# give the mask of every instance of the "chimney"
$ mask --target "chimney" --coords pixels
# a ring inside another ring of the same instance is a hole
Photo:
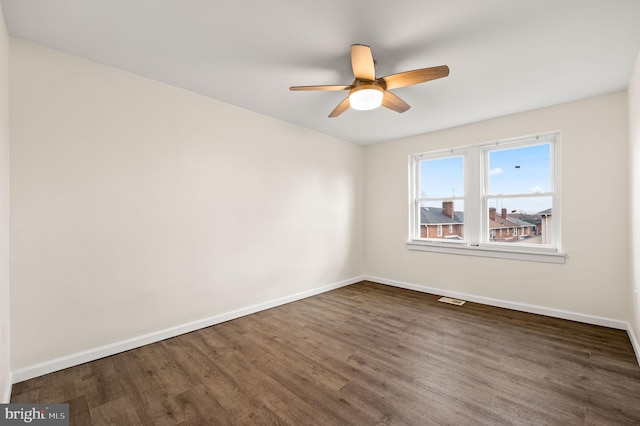
[[[453,201],[443,201],[442,204],[442,214],[450,218],[454,218],[454,210]]]
[[[496,217],[496,208],[492,207],[490,207],[489,210],[489,215],[490,219],[495,221]]]
[[[501,215],[503,219],[507,219],[507,210],[506,208],[502,208]]]

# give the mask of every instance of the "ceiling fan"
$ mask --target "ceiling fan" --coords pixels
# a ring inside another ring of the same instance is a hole
[[[351,47],[351,58],[352,68],[355,79],[351,85],[291,86],[290,91],[326,91],[349,90],[349,95],[329,114],[330,118],[337,117],[350,107],[359,110],[368,110],[376,108],[381,105],[400,113],[407,111],[410,107],[407,103],[389,90],[417,84],[449,76],[449,68],[445,65],[408,71],[394,74],[385,77],[375,78],[375,63],[369,46],[354,43]]]

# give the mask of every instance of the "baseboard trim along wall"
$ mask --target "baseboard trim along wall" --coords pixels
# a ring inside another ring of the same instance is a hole
[[[564,319],[612,328],[624,330],[628,330],[629,324],[625,321],[608,318],[589,315],[540,306],[508,301],[441,289],[377,277],[371,276],[365,276],[366,280],[378,283],[431,294],[449,297],[487,305],[510,309],[518,311],[543,315],[557,318]]]
[[[631,325],[631,323],[629,323],[627,329],[628,334],[637,359],[639,366],[640,364],[640,344],[637,339],[636,336],[635,331]]]
[[[533,305],[490,298],[409,283],[373,276],[364,275],[354,278],[262,303],[163,330],[62,357],[12,371],[4,398],[8,403],[11,393],[11,384],[16,383],[88,362],[187,333],[309,297],[359,282],[365,280],[377,283],[436,295],[443,296],[504,308],[613,328],[627,331],[640,366],[640,345],[630,324],[624,321]]]
[[[9,376],[8,376],[4,391],[4,393],[0,402],[1,403],[5,404],[10,402],[11,395],[12,391],[12,386],[13,380],[11,372],[9,372]]]
[[[265,310],[299,300],[362,281],[366,278],[362,276],[323,286],[284,297],[221,314],[129,339],[121,341],[47,361],[12,371],[11,383],[16,383],[95,360],[146,345],[228,321]]]

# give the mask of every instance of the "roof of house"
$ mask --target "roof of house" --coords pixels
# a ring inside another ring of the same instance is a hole
[[[426,225],[459,224],[463,224],[464,220],[464,212],[455,211],[453,218],[443,214],[443,209],[439,207],[421,207],[421,224]],[[509,228],[527,226],[535,226],[532,223],[519,219],[515,217],[509,216],[506,219],[499,215],[496,215],[495,219],[489,219],[489,229]]]
[[[517,226],[531,226],[535,224],[525,221],[516,217],[509,216],[508,215],[507,220],[513,223]]]
[[[452,218],[442,213],[443,208],[437,207],[421,207],[421,224],[462,224],[464,221],[464,212],[454,211],[454,217]]]
[[[506,219],[499,215],[496,215],[495,220],[490,218],[489,229],[506,228],[520,227],[527,226],[534,226],[534,224],[517,218],[510,215],[508,215]]]

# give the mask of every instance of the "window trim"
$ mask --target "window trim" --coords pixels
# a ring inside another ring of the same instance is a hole
[[[561,240],[560,175],[560,131],[554,131],[545,133],[447,149],[409,155],[409,238],[407,242],[408,249],[414,250],[498,258],[555,263],[565,263],[565,254],[562,250]],[[488,226],[488,181],[489,177],[488,154],[497,147],[508,149],[534,145],[539,143],[549,143],[551,147],[551,192],[535,196],[551,196],[554,220],[552,229],[555,246],[538,247],[534,245],[515,245],[491,242]],[[417,196],[419,169],[421,160],[451,157],[452,156],[463,156],[465,166],[464,171],[465,193],[463,197],[454,197],[464,201],[465,221],[465,241],[432,240],[419,239],[420,217],[420,197]],[[469,206],[476,206],[471,208],[475,212],[469,212]]]
[[[469,246],[447,241],[440,242],[430,241],[429,242],[412,240],[407,243],[408,249],[412,250],[430,252],[495,258],[506,259],[565,264],[566,253],[539,252],[533,248],[522,248],[511,247],[507,249],[502,246],[490,247],[484,246]]]

